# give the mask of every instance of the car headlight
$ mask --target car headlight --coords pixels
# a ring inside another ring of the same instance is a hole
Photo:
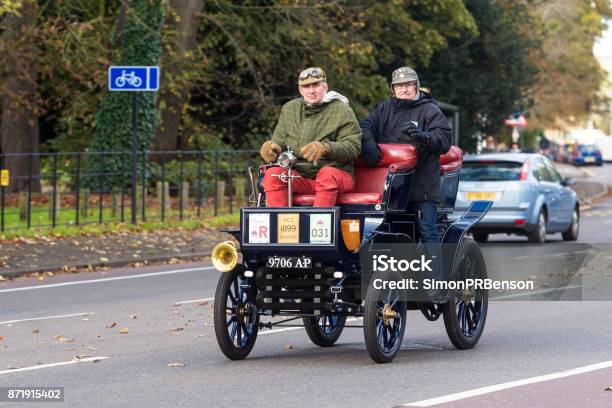
[[[285,151],[280,154],[277,161],[278,165],[284,168],[288,168],[292,166],[296,162],[296,158],[291,151]]]

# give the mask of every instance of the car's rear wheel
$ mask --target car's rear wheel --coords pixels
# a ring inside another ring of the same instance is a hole
[[[488,310],[488,290],[480,288],[478,289],[454,290],[451,298],[443,307],[444,312],[443,317],[446,330],[450,340],[457,349],[463,350],[473,348],[477,343],[483,332]],[[454,268],[454,274],[456,281],[464,281],[468,279],[487,279],[487,274],[485,260],[477,243],[469,239],[465,239],[461,244]]]
[[[567,231],[562,233],[563,240],[568,241],[575,241],[578,239],[579,231],[579,215],[578,210],[579,209],[575,208],[572,214],[572,218],[571,223]]]
[[[482,243],[486,242],[488,240],[489,234],[484,232],[474,232],[473,234],[474,238],[477,242]]]
[[[306,332],[311,341],[316,345],[323,347],[328,347],[333,346],[340,336],[345,325],[346,320],[346,316],[340,316],[335,315],[331,316],[305,317],[304,316],[303,321]]]
[[[540,211],[538,218],[538,222],[534,230],[528,234],[528,241],[534,243],[544,243],[546,240],[546,216],[544,212]]]

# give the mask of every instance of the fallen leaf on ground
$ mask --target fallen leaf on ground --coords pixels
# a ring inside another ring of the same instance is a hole
[[[134,320],[138,319],[137,315],[132,315],[131,314],[130,319]]]
[[[13,366],[7,366],[8,371],[9,370],[13,370],[18,369],[21,367]]]
[[[178,307],[176,306],[181,306],[181,303],[179,302],[176,303],[175,302],[173,306]]]
[[[177,327],[171,330],[172,331],[181,331],[185,328],[181,327]]]
[[[104,327],[110,328],[114,328],[116,326],[116,322],[114,322],[109,324],[108,324]]]
[[[178,311],[173,311],[172,313],[176,315],[180,314],[179,313]]]
[[[101,257],[98,259],[102,262],[108,262],[109,260],[109,259],[105,257]]]
[[[6,338],[4,336],[0,336],[0,341],[4,340]]]
[[[292,344],[288,344],[285,346],[285,350],[290,350],[294,349],[294,345]]]
[[[7,281],[8,279],[1,275],[0,276],[0,281]]]
[[[70,343],[74,342],[74,339],[63,337],[65,336],[59,335],[57,335],[53,337],[61,342],[66,342]]]
[[[208,301],[206,301],[199,303],[198,306],[204,306],[208,304]]]
[[[34,334],[38,334],[40,332],[39,329],[36,329],[31,332]]]
[[[129,328],[125,327],[126,328],[121,329],[120,334],[128,334],[129,332]]]
[[[603,390],[607,391],[612,391],[612,386],[610,387],[608,387]]]
[[[71,360],[76,361],[80,361],[82,359],[89,358],[90,356],[91,355],[81,354],[83,355],[78,355],[72,358],[74,359]]]
[[[168,367],[185,367],[185,365],[186,364],[177,362],[175,363],[170,363],[169,362]]]

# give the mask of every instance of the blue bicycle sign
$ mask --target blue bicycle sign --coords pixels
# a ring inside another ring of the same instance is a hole
[[[108,75],[108,86],[110,91],[157,91],[159,88],[159,67],[155,66],[115,66],[109,68]]]

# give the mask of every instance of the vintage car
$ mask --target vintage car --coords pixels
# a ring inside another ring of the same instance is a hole
[[[241,208],[241,227],[231,232],[238,243],[227,241],[217,245],[212,253],[213,264],[222,273],[215,293],[214,316],[215,334],[221,350],[231,360],[243,359],[251,352],[260,329],[282,326],[300,319],[312,343],[322,347],[332,346],[338,340],[349,316],[362,317],[367,350],[374,361],[381,363],[390,362],[399,350],[405,329],[407,309],[420,310],[431,322],[442,316],[450,340],[459,349],[473,348],[482,334],[487,314],[488,294],[486,290],[456,290],[451,292],[446,303],[435,303],[426,298],[417,300],[388,295],[382,297],[364,281],[361,255],[371,244],[407,245],[419,243],[419,237],[415,222],[419,215],[407,212],[410,188],[417,163],[417,151],[412,145],[380,144],[383,155],[378,167],[369,167],[359,157],[355,162],[355,191],[349,194],[340,194],[335,207],[313,207],[314,195],[293,195],[291,189],[292,169],[299,164],[289,150],[279,155],[276,165],[287,168],[283,180],[289,183],[289,207],[265,208],[261,192],[253,207]],[[459,147],[453,146],[448,153],[441,156],[441,180],[439,214],[439,226],[443,244],[450,244],[453,250],[444,254],[445,263],[452,265],[452,279],[486,278],[486,265],[478,245],[468,233],[471,226],[483,217],[491,205],[491,201],[474,201],[460,218],[451,223],[447,217],[453,212],[463,154]],[[261,322],[262,317],[270,318],[269,322]]]

